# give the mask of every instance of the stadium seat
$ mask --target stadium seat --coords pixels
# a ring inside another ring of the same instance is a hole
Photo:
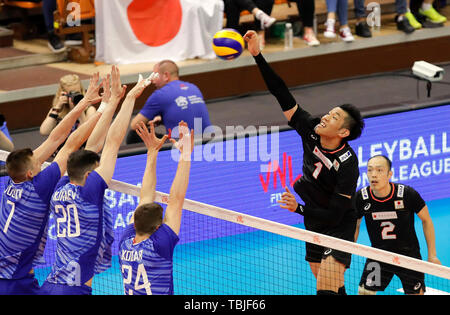
[[[82,33],[82,47],[72,47],[69,51],[69,59],[81,63],[85,63],[90,62],[95,55],[95,47],[89,42],[90,38],[89,34],[96,29],[93,21],[95,18],[95,7],[94,0],[57,0],[57,9],[54,14],[54,23],[55,33],[61,36],[71,34]],[[73,5],[74,3],[78,3],[80,8],[79,16],[80,24],[74,26],[68,25],[67,21],[73,20],[70,14],[75,11],[69,6],[67,5]]]
[[[18,1],[2,0],[1,2],[5,5],[19,8],[24,9],[31,9],[40,8],[42,7],[42,3],[41,0],[37,1]]]
[[[18,12],[18,14],[22,20],[20,23],[14,23],[10,25],[10,28],[13,29],[14,34],[14,38],[21,40],[33,38],[37,35],[37,28],[36,24],[32,22],[30,17],[37,12],[41,12],[42,4],[41,0],[26,1],[22,1],[0,0],[0,6],[1,10]]]

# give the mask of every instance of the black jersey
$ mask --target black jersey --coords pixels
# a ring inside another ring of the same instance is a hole
[[[346,141],[338,148],[332,151],[322,148],[320,141],[320,136],[316,134],[314,128],[320,121],[312,118],[310,114],[299,107],[288,124],[295,129],[302,138],[303,148],[303,172],[302,176],[294,185],[295,190],[303,200],[307,206],[328,208],[330,199],[333,194],[339,194],[353,196],[356,191],[357,182],[359,175],[358,160],[356,154]]]
[[[373,247],[378,248],[405,255],[413,256],[420,252],[419,244],[414,226],[414,214],[420,212],[425,205],[425,202],[416,190],[407,185],[391,183],[391,193],[386,197],[381,199],[375,197],[369,186],[365,187],[358,191],[355,197],[355,205],[357,210],[358,218],[362,218],[364,216],[370,240]]]

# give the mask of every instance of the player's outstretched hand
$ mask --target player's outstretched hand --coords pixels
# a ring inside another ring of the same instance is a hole
[[[103,90],[102,99],[102,103],[108,103],[110,99],[111,95],[110,78],[110,74],[107,74],[106,78],[104,78],[102,82]]]
[[[136,99],[141,95],[145,88],[149,86],[158,75],[157,73],[152,73],[147,79],[143,79],[142,75],[140,74],[139,73],[138,81],[135,86],[131,89],[127,96]]]
[[[141,121],[140,123],[139,121],[137,128],[136,127],[136,132],[143,141],[149,153],[151,151],[159,151],[162,146],[168,138],[168,135],[165,135],[160,139],[155,135],[154,124],[150,122],[150,132],[148,129],[145,123]]]
[[[179,140],[177,141],[171,138],[170,140],[177,149],[180,150],[181,154],[181,159],[186,161],[190,161],[190,158],[194,148],[194,131],[192,128],[189,132],[189,129],[187,123],[183,121],[180,121],[178,126],[179,128]]]
[[[112,68],[110,76],[111,76],[111,96],[117,99],[122,99],[125,94],[127,86],[121,84],[120,73],[119,68],[113,64]]]
[[[279,203],[280,203],[280,207],[286,209],[287,209],[292,212],[295,212],[298,206],[298,202],[296,201],[295,197],[290,191],[286,185],[285,190],[286,188],[286,192],[283,193],[282,196],[281,200],[276,201]]]
[[[247,43],[247,48],[250,53],[254,56],[257,56],[260,52],[260,44],[259,40],[258,35],[255,31],[251,30],[247,31],[243,38]]]
[[[441,263],[439,259],[435,256],[429,256],[428,258],[428,262],[429,262],[441,265]]]
[[[90,80],[89,86],[84,96],[83,100],[90,104],[95,104],[101,101],[103,99],[102,98],[99,94],[100,89],[102,85],[98,83],[100,83],[100,77],[98,72],[96,73],[94,73],[94,74]]]

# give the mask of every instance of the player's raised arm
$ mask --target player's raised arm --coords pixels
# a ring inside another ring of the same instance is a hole
[[[140,80],[129,92],[123,102],[120,110],[110,127],[106,137],[106,142],[101,156],[100,165],[96,170],[105,181],[109,185],[113,175],[117,158],[117,153],[124,138],[128,127],[136,100],[142,93],[147,86],[151,84],[150,78],[145,80]],[[117,75],[121,76],[118,69],[117,70]]]
[[[121,85],[119,69],[115,66],[113,66],[110,75],[109,73],[104,81],[103,79],[103,90],[102,101],[98,111],[102,113],[101,117],[95,128],[87,141],[85,149],[99,153],[103,148],[107,133],[109,129],[111,122],[120,101],[123,97],[126,91],[126,87]]]
[[[146,166],[142,182],[139,205],[154,202],[155,197],[156,181],[156,167],[157,155],[160,149],[167,139],[169,137],[166,135],[160,139],[155,135],[154,126],[153,122],[150,125],[150,133],[144,122],[140,122],[137,126],[136,131],[145,144],[147,149],[147,159]]]
[[[191,160],[191,156],[194,146],[194,132],[192,129],[190,132],[186,123],[182,121],[179,124],[179,128],[180,138],[178,142],[175,142],[172,138],[171,140],[180,151],[180,159],[178,163],[178,166],[175,177],[170,190],[169,200],[164,219],[164,223],[167,224],[178,236],[180,229],[182,213],[182,209],[188,185],[190,172]]]
[[[87,140],[100,118],[102,114],[98,112],[93,115],[84,123],[71,134],[64,145],[55,157],[54,162],[58,163],[61,172],[61,176],[65,174],[67,167],[67,161],[71,153],[79,149],[83,143]]]
[[[87,107],[100,101],[99,91],[100,87],[99,82],[99,74],[95,73],[90,80],[90,83],[87,91],[83,98],[62,120],[52,131],[47,139],[37,148],[32,152],[41,163],[47,160],[66,139],[69,134],[71,129],[77,120]]]
[[[285,83],[274,71],[266,61],[261,53],[259,39],[257,33],[251,30],[244,35],[244,39],[247,43],[249,52],[253,55],[264,80],[271,94],[274,95],[280,105],[287,120],[290,121],[298,106],[296,101],[290,92]]]

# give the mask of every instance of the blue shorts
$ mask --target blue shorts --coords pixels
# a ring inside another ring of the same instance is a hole
[[[28,274],[25,278],[19,279],[0,279],[0,295],[38,295],[40,290],[39,284],[37,280],[33,274]]]
[[[92,295],[92,288],[86,285],[78,286],[71,286],[63,284],[56,284],[45,281],[41,288],[40,294],[43,295]]]

